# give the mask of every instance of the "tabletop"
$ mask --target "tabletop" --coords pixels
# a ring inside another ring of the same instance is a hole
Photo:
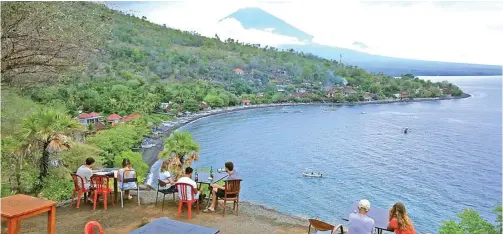
[[[4,217],[13,217],[22,215],[26,214],[45,208],[53,206],[56,204],[55,202],[34,197],[22,194],[18,194],[13,196],[5,197],[0,199],[1,207],[1,215]]]
[[[198,171],[198,179],[197,183],[208,184],[210,184],[218,182],[222,180],[228,176],[228,173],[224,172],[220,173],[214,173],[214,177],[213,180],[209,180],[209,177],[210,173],[208,172]],[[192,175],[192,179],[195,180],[195,171]]]
[[[367,214],[367,216],[373,219],[375,223],[375,227],[379,229],[386,229],[389,223],[389,210],[373,206],[371,206],[370,210]],[[348,210],[346,213],[347,215],[342,219],[348,221],[349,214],[354,212],[358,212],[358,201],[357,201],[352,204],[352,205]]]
[[[142,227],[132,231],[128,234],[165,234],[209,234],[215,234],[219,232],[218,229],[201,226],[188,223],[172,220],[168,218],[159,218]]]

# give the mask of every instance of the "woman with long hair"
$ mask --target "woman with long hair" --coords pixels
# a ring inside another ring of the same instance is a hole
[[[137,188],[137,186],[135,182],[121,182],[125,179],[134,178],[135,176],[135,172],[129,159],[125,158],[124,158],[122,163],[122,167],[118,172],[118,181],[119,189],[123,190],[128,200],[132,199],[132,196],[129,194],[129,190],[132,190]]]
[[[396,202],[390,210],[389,215],[389,224],[387,228],[387,231],[393,231],[397,234],[416,234],[416,232],[411,220],[410,219],[407,214],[407,212],[404,204],[400,202]]]

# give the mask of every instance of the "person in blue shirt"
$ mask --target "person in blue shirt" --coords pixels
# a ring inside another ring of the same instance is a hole
[[[373,219],[367,216],[367,214],[370,210],[370,203],[368,200],[364,199],[359,202],[358,207],[358,211],[353,212],[349,216],[348,228],[348,232],[351,234],[372,234],[374,233],[375,223]]]

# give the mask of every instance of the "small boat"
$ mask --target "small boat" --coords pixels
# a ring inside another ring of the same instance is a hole
[[[302,111],[298,110],[296,111],[293,112],[295,113],[302,113]]]
[[[403,130],[404,134],[407,134],[408,132],[408,128],[406,128]]]
[[[304,172],[302,173],[304,177],[313,177],[320,178],[324,175],[320,173],[310,172],[312,173]]]
[[[361,112],[361,114],[366,114],[366,112]]]

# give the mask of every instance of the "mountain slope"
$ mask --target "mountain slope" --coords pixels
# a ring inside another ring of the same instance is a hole
[[[371,72],[383,72],[388,75],[397,76],[407,73],[413,73],[417,75],[502,75],[502,66],[456,63],[429,61],[399,58],[370,54],[350,49],[321,45],[313,43],[308,43],[303,45],[281,45],[280,48],[287,49],[292,49],[339,61],[342,55],[342,62],[346,64],[359,66]],[[265,30],[273,27],[275,33],[282,35],[295,37],[300,40],[306,39],[306,35],[309,35],[309,42],[314,37],[293,27],[286,22],[258,8],[245,8],[237,11],[223,19],[232,18],[238,21],[246,28],[252,28]],[[358,44],[364,44],[360,42],[354,42]]]
[[[220,22],[226,19],[233,18],[240,22],[245,29],[272,30],[273,33],[280,34],[286,36],[294,37],[302,41],[312,41],[313,36],[298,29],[294,27],[282,20],[266,12],[259,8],[243,8],[224,18],[219,21]]]

